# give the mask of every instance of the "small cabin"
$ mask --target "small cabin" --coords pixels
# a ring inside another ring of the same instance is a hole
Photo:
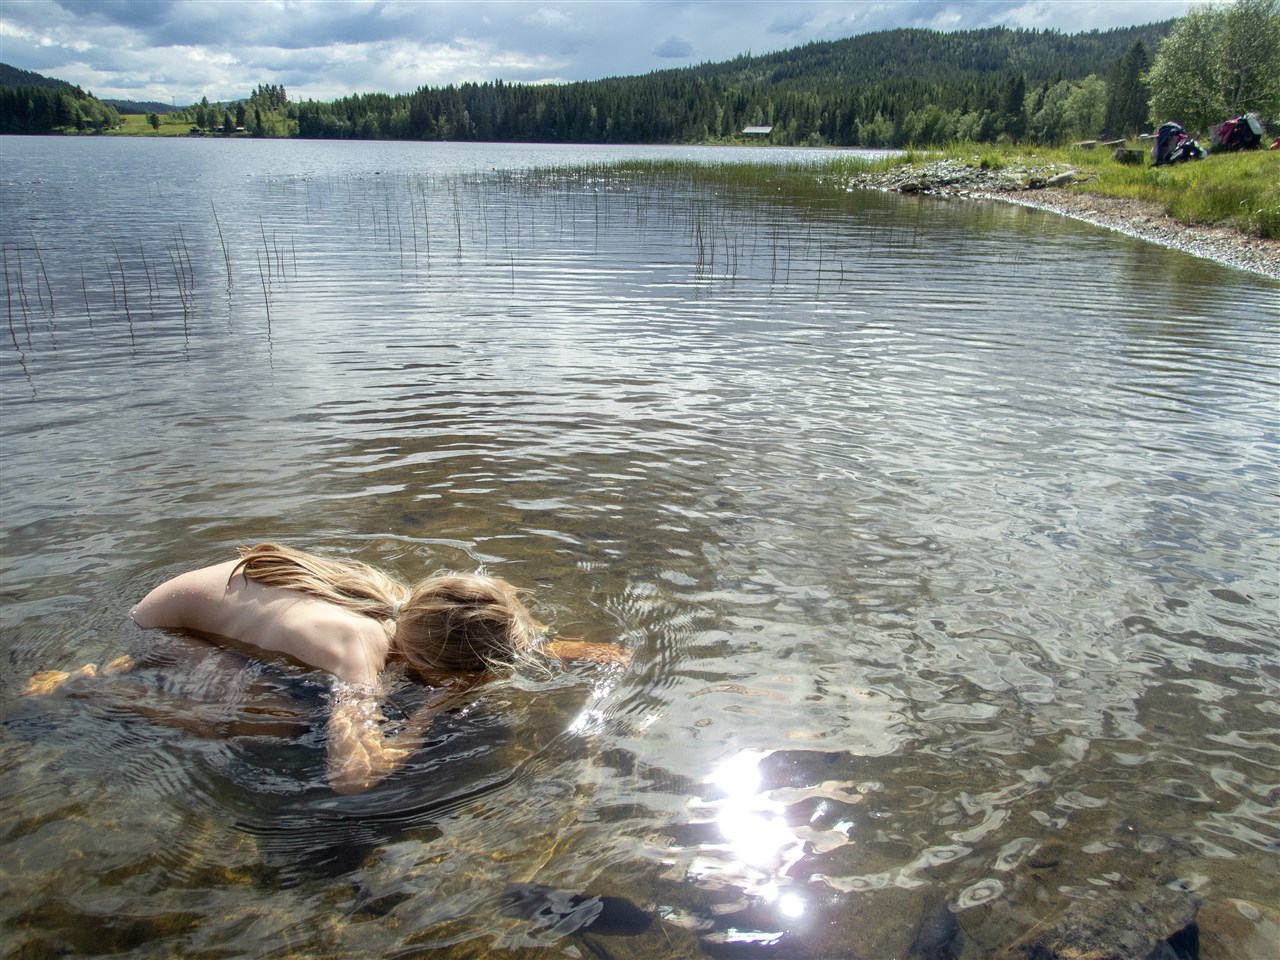
[[[773,127],[770,125],[766,126],[760,125],[750,125],[743,128],[743,134],[749,136],[756,136],[767,137],[771,134]]]

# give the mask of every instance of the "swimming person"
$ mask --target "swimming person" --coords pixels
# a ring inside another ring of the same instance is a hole
[[[627,665],[631,654],[616,645],[556,639],[530,614],[513,585],[491,575],[441,572],[410,588],[362,562],[327,559],[270,542],[241,550],[238,559],[183,573],[153,589],[131,611],[139,627],[183,629],[225,637],[262,651],[279,654],[328,673],[334,678],[326,731],[327,779],[334,790],[344,794],[366,790],[400,766],[422,743],[433,717],[505,668],[546,656],[565,662],[586,661]],[[390,736],[386,735],[381,674],[394,661],[438,691]],[[72,676],[96,676],[93,664],[72,672],[46,671],[33,676],[26,693],[47,693]],[[105,667],[104,675],[129,668],[127,657]]]

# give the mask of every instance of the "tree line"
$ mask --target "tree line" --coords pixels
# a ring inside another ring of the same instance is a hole
[[[268,85],[258,84],[248,99],[229,103],[210,103],[206,96],[197,104],[178,110],[169,111],[163,122],[190,125],[194,130],[228,134],[240,132],[259,137],[289,137],[297,135],[296,119],[292,118],[287,93],[283,85]],[[162,121],[158,114],[153,114],[148,117],[157,129]]]
[[[76,86],[65,85],[60,87],[37,85],[0,86],[0,133],[27,133],[60,130],[101,133],[120,124],[120,117],[116,110]]]

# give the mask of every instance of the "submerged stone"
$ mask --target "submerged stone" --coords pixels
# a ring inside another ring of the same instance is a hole
[[[995,955],[995,960],[1188,960],[1197,956],[1195,919],[1197,903],[1188,893],[1164,887],[1154,887],[1137,894],[1108,891],[1069,908],[1059,916],[1043,921]]]
[[[503,899],[503,914],[532,921],[535,927],[545,929],[557,936],[588,930],[593,934],[607,936],[635,936],[647,930],[652,922],[651,915],[623,897],[575,894],[532,883],[512,883],[507,886]]]
[[[913,932],[913,936],[907,955],[912,960],[955,960],[963,939],[955,913],[944,897],[926,898],[922,906],[921,916]]]
[[[1280,955],[1280,910],[1236,898],[1205,902],[1196,916],[1201,954],[1207,960],[1271,960]]]

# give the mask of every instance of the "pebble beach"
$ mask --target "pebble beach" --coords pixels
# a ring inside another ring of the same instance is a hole
[[[1272,279],[1280,279],[1280,240],[1249,237],[1229,227],[1183,224],[1166,215],[1158,206],[1125,198],[1114,198],[1087,191],[1087,181],[1078,180],[1070,167],[1058,165],[1008,167],[996,170],[960,160],[949,159],[910,165],[885,172],[861,174],[849,178],[848,186],[928,195],[1000,200],[1067,216]]]

